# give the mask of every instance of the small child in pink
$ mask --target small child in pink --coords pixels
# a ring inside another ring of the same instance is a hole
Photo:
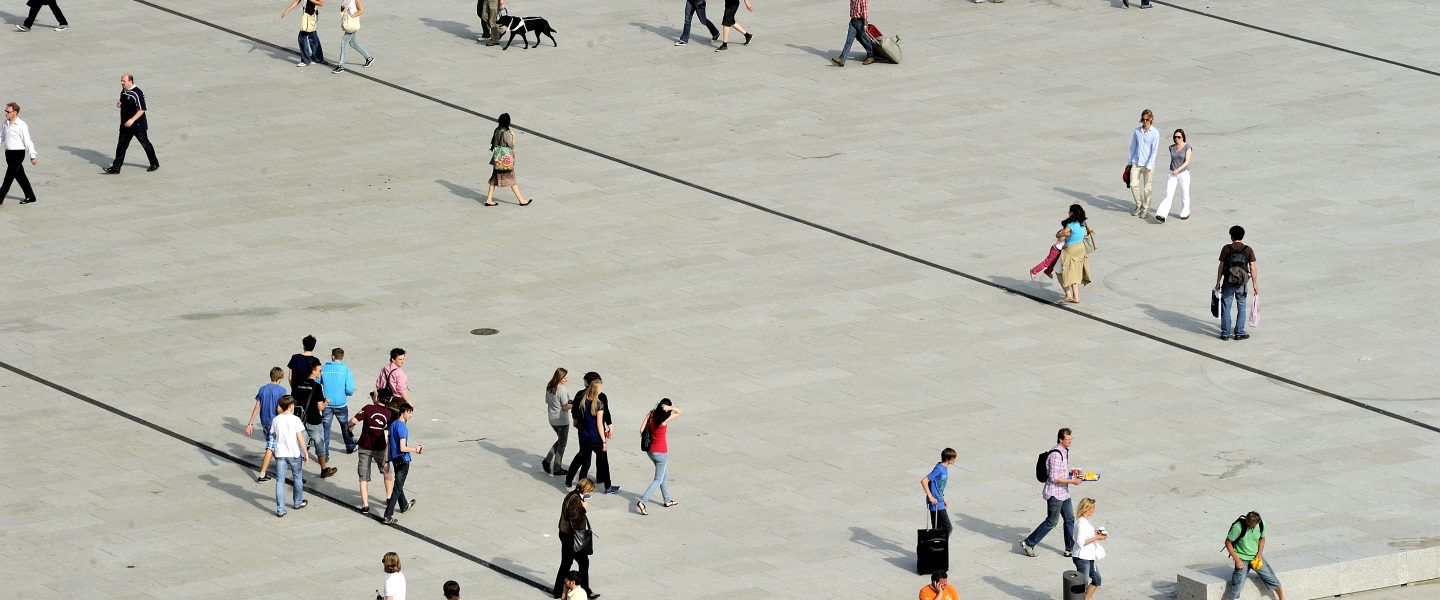
[[[1047,277],[1053,278],[1053,272],[1059,256],[1064,247],[1064,239],[1057,239],[1056,243],[1050,248],[1047,257],[1030,270],[1030,277],[1032,281],[1037,281],[1036,274],[1043,269]]]

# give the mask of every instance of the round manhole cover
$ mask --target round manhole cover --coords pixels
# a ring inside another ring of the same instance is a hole
[[[488,328],[478,328],[470,331],[471,335],[485,336],[494,335],[498,333],[498,329]]]

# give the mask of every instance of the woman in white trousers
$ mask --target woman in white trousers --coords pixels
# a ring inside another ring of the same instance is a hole
[[[1184,129],[1176,129],[1173,135],[1173,143],[1169,148],[1171,158],[1169,176],[1166,186],[1166,196],[1156,209],[1155,217],[1158,222],[1164,223],[1169,214],[1178,183],[1181,193],[1181,205],[1180,219],[1184,220],[1190,218],[1190,175],[1189,168],[1193,155],[1193,146],[1188,145]]]

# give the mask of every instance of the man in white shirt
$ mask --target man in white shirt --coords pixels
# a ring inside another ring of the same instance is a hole
[[[16,102],[10,102],[5,105],[4,110],[5,119],[0,124],[0,140],[3,144],[6,162],[6,169],[2,185],[0,185],[0,203],[2,203],[13,182],[18,181],[23,195],[21,205],[35,202],[34,192],[25,173],[23,165],[27,152],[32,165],[38,165],[36,152],[26,123],[18,117],[20,108]]]
[[[564,600],[590,600],[590,597],[585,590],[580,584],[580,576],[578,571],[570,571],[566,576],[564,586]]]
[[[305,507],[309,503],[303,499],[303,465],[309,461],[304,438],[305,432],[304,424],[294,413],[295,400],[292,396],[286,395],[279,399],[280,414],[272,422],[272,430],[275,441],[274,453],[276,465],[276,512],[278,517],[284,517],[286,513],[284,501],[284,488],[287,468],[293,472],[293,507],[298,510]]]

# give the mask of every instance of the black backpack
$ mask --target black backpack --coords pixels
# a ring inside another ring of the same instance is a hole
[[[1224,281],[1232,285],[1243,286],[1249,281],[1250,275],[1249,266],[1245,251],[1249,247],[1242,245],[1239,249],[1235,249],[1232,245],[1231,252],[1227,256],[1225,267],[1226,276]]]
[[[390,402],[394,395],[391,379],[394,370],[386,370],[384,373],[384,385],[376,390],[376,396],[380,399],[382,403],[386,403]]]
[[[1052,453],[1057,453],[1061,452],[1059,449],[1053,448],[1038,455],[1035,474],[1038,481],[1042,483],[1046,483],[1050,481],[1050,477],[1048,469],[1048,456]]]
[[[1228,527],[1226,540],[1232,543],[1236,543],[1245,536],[1249,528],[1247,518],[1248,515],[1241,515],[1232,523],[1232,527],[1239,524],[1240,528],[1239,533],[1234,540],[1230,540],[1228,536]],[[1258,523],[1258,527],[1261,537],[1264,537],[1265,526],[1262,517]],[[1222,552],[1228,552],[1227,548],[1222,543]]]

